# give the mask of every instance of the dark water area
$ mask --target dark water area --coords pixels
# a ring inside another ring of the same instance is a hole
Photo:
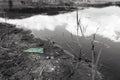
[[[98,53],[101,48],[103,49],[102,52],[102,53],[99,64],[100,64],[100,67],[99,68],[102,73],[106,76],[108,76],[104,79],[107,80],[120,80],[119,73],[120,75],[120,69],[119,71],[120,65],[119,63],[120,59],[120,52],[119,54],[120,50],[120,43],[117,43],[110,40],[106,38],[103,38],[102,36],[98,36],[97,34],[96,39],[97,40],[101,42],[110,46],[111,47],[107,48],[103,45],[101,44],[97,44],[95,45],[96,49],[96,53]],[[69,51],[75,55],[78,56],[80,48],[79,47],[77,41],[77,36],[73,35],[66,30],[65,29],[64,27],[58,27],[53,31],[51,31],[46,29],[42,31],[42,30],[39,31],[33,30],[33,34],[37,37],[41,38],[42,39],[46,39],[47,41],[47,37],[48,38],[54,41],[58,44],[62,46],[64,50],[65,49]],[[81,37],[79,37],[79,40],[82,47],[82,51],[85,55],[82,57],[85,58],[87,57],[90,61],[91,57],[91,44],[90,40],[87,40]],[[88,37],[90,38],[93,36]],[[67,46],[69,45],[70,47]]]
[[[68,13],[76,10],[78,9],[75,7],[43,7],[39,8],[19,8],[21,9],[17,8],[14,8],[10,10],[9,9],[5,9],[0,11],[0,17],[6,18],[4,17],[11,19],[21,19],[30,17],[36,15],[41,14],[48,15],[52,15],[50,16],[55,15],[56,15],[64,13]],[[13,15],[14,14],[16,15]]]

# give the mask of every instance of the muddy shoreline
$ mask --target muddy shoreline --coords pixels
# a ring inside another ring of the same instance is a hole
[[[91,80],[91,71],[90,62],[85,62],[84,60],[78,61],[80,60],[74,60],[71,56],[67,55],[72,53],[66,53],[63,49],[58,46],[55,46],[54,43],[49,40],[45,41],[38,38],[35,38],[31,33],[31,31],[26,31],[22,29],[15,28],[15,25],[12,25],[4,23],[0,23],[0,28],[1,26],[0,33],[0,38],[2,43],[0,43],[0,61],[1,59],[0,66],[0,80],[49,80],[47,79],[52,80]],[[45,49],[44,54],[35,54],[25,53],[22,51],[29,48],[33,48],[31,47],[41,47]],[[96,75],[96,79],[98,80],[102,80],[102,74],[98,71]],[[79,66],[76,66],[77,65]]]

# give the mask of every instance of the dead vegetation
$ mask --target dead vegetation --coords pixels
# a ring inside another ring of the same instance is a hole
[[[98,32],[100,27],[97,28],[96,31],[92,36],[92,38],[88,38],[86,37],[84,32],[86,32],[86,28],[89,26],[83,26],[81,23],[81,18],[79,18],[79,13],[77,9],[76,14],[76,20],[77,24],[76,22],[77,26],[76,30],[77,32],[77,43],[80,49],[80,52],[77,54],[83,55],[79,58],[83,59],[82,56],[83,58],[86,54],[81,52],[82,50],[82,46],[85,46],[81,44],[80,43],[79,36],[81,33],[81,37],[85,39],[86,40],[90,41],[91,45],[90,43],[91,49],[91,53],[90,51],[91,55],[91,64],[90,62],[91,66],[91,80],[97,80],[98,68],[100,64],[99,61],[101,56],[102,50],[102,48],[100,48],[98,54],[96,51],[96,44],[103,45],[107,48],[109,48],[109,46],[108,45],[103,43],[96,40],[97,32]]]

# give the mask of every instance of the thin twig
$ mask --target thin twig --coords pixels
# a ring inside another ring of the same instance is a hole
[[[92,80],[95,80],[95,64],[94,66],[95,62],[95,46],[94,42],[95,38],[95,35],[93,35],[93,40],[91,41],[91,45],[92,57],[92,64],[91,62],[92,66]]]
[[[96,61],[96,62],[95,64],[97,69],[98,65],[101,55],[102,51],[102,47],[99,51]]]

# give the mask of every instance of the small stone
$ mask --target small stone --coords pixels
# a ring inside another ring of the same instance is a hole
[[[88,74],[89,78],[91,75],[92,74]]]
[[[50,56],[47,56],[46,59],[50,59]]]
[[[54,59],[54,57],[52,56],[49,58]]]

